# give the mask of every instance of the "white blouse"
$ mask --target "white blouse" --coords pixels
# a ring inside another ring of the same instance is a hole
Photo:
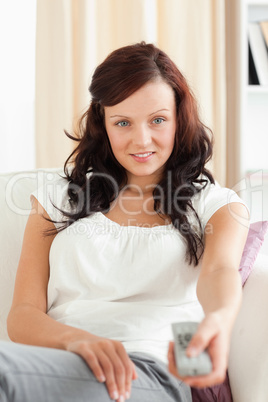
[[[48,315],[59,322],[85,330],[96,335],[121,341],[127,352],[144,352],[166,362],[168,341],[172,339],[171,322],[191,320],[200,321],[204,313],[196,295],[196,287],[201,264],[197,267],[189,266],[185,259],[186,247],[183,237],[173,225],[149,227],[139,226],[120,226],[99,212],[91,216],[78,220],[66,229],[58,233],[52,242],[49,259],[50,265],[50,275],[48,289]],[[205,190],[193,197],[193,205],[199,215],[203,229],[212,215],[222,206],[234,202],[242,202],[240,198],[231,190],[216,185],[208,184]],[[65,208],[68,204],[66,193],[68,182],[58,177],[53,183],[49,182],[49,186],[39,188],[33,195],[41,204],[53,220],[58,220],[63,218],[53,204]]]

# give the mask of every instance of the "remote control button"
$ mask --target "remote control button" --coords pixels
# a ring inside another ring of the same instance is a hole
[[[185,340],[189,343],[192,337],[192,334],[190,333],[186,333],[185,336]]]

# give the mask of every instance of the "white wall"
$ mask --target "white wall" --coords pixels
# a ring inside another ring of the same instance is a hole
[[[34,109],[35,87],[35,33],[36,11],[36,0],[9,0],[5,1],[0,1],[0,49],[1,53],[0,76],[0,172],[4,172],[17,170],[30,169],[35,167],[34,139]]]

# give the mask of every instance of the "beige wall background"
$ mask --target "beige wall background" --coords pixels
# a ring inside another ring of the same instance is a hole
[[[213,130],[215,139],[214,159],[210,166],[216,178],[222,185],[226,184],[227,173],[226,152],[228,145],[227,127],[228,99],[227,71],[231,56],[226,49],[226,40],[231,41],[229,28],[230,4],[235,4],[235,0],[166,0],[37,0],[36,78],[36,143],[37,167],[61,167],[75,145],[64,134],[63,129],[72,130],[78,118],[89,104],[90,98],[87,90],[93,70],[106,56],[109,52],[121,46],[143,40],[154,43],[166,51],[186,77],[198,100],[203,121]]]

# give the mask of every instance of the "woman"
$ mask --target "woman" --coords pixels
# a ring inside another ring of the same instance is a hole
[[[129,398],[134,401],[192,401],[190,387],[205,387],[222,382],[226,372],[231,331],[241,302],[241,285],[238,268],[247,233],[248,210],[234,193],[217,185],[205,165],[212,155],[211,139],[198,116],[196,103],[183,76],[166,54],[152,45],[142,43],[115,50],[95,71],[90,88],[92,101],[81,121],[77,148],[65,163],[65,176],[32,195],[33,208],[26,227],[21,257],[16,280],[13,303],[8,319],[9,336],[14,342],[33,346],[5,344],[1,347],[2,367],[0,392],[7,401],[30,400],[123,401]],[[175,366],[173,347],[171,329],[172,321],[200,321],[200,325],[187,350],[188,356],[195,356],[208,347],[214,370],[206,376],[181,378]]]

